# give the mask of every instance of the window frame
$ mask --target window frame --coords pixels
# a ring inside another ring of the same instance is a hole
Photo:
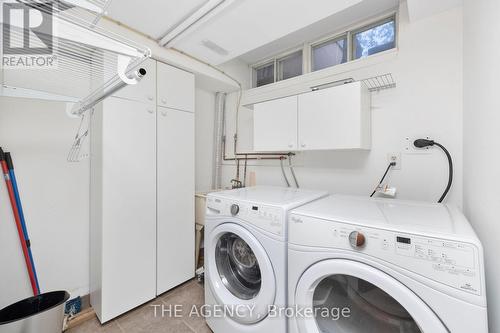
[[[378,20],[366,25],[357,28],[349,31],[350,35],[350,54],[351,56],[349,61],[353,61],[362,59],[367,57],[355,58],[356,52],[356,44],[354,41],[355,35],[361,32],[367,31],[378,26],[380,26],[390,22],[394,22],[394,48],[397,48],[398,34],[398,27],[396,15],[395,14],[382,19]]]
[[[276,59],[267,59],[267,61],[261,62],[256,65],[252,66],[251,76],[252,78],[252,87],[256,88],[257,87],[261,87],[266,85],[271,84],[276,82]],[[257,86],[257,70],[258,70],[265,67],[272,64],[273,64],[273,82],[259,86]]]
[[[280,75],[279,70],[279,65],[280,61],[284,60],[290,57],[296,53],[301,53],[302,59],[301,70],[301,74],[293,77],[297,77],[305,74],[304,61],[304,50],[303,48],[299,48],[289,52],[279,57],[275,57],[275,82],[286,80],[291,78],[283,79],[282,77],[280,80],[280,76],[282,76],[282,72]]]
[[[304,65],[306,59],[305,55],[304,46],[299,46],[301,47],[296,47],[288,50],[272,57],[258,62],[251,66],[251,82],[253,88],[257,88],[256,84],[256,80],[255,71],[260,68],[270,64],[274,62],[274,70],[273,83],[279,82],[284,80],[278,80],[278,64],[279,60],[286,58],[291,55],[300,51],[302,52],[302,74],[294,77],[297,77],[303,75],[307,73],[306,68]],[[262,85],[265,86],[267,85]],[[261,87],[263,86],[258,86]]]
[[[394,9],[349,26],[336,32],[311,41],[307,41],[301,45],[260,61],[250,66],[251,84],[252,88],[257,88],[254,76],[254,70],[267,64],[274,62],[274,78],[273,83],[289,80],[278,80],[278,61],[302,49],[302,74],[289,79],[296,78],[311,73],[316,72],[351,63],[361,61],[374,55],[356,59],[355,56],[355,47],[353,40],[355,34],[383,24],[389,22],[394,21],[395,28],[394,31],[394,48],[379,52],[373,55],[394,51],[398,49],[399,43],[399,16],[398,9]],[[346,37],[347,47],[347,61],[336,65],[323,68],[319,70],[313,71],[313,47],[329,42],[342,39]],[[258,88],[272,84],[272,83],[258,87]]]
[[[350,50],[349,39],[349,32],[345,32],[345,33],[335,35],[335,36],[323,39],[320,40],[310,44],[310,72],[313,72],[332,67],[337,66],[342,64],[344,63],[342,63],[326,67],[321,69],[315,70],[314,69],[314,57],[313,52],[315,48],[331,43],[337,42],[341,40],[345,40],[346,45],[345,45],[347,53],[346,60],[345,64],[346,63],[350,61],[350,53],[349,48]]]

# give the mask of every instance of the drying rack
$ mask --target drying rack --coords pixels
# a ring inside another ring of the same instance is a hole
[[[375,92],[387,89],[395,88],[396,86],[396,82],[392,74],[390,73],[380,75],[360,80],[368,89],[371,92]]]
[[[38,0],[16,0],[15,4],[37,10],[42,18],[52,22],[52,28],[48,34],[41,34],[42,38],[35,40],[36,47],[51,47],[51,52],[44,56],[51,57],[53,65],[21,68],[2,66],[0,76],[0,96],[33,98],[68,102],[67,111],[70,116],[81,118],[81,123],[68,157],[68,161],[80,161],[80,150],[87,135],[92,111],[95,105],[118,90],[129,84],[136,84],[146,73],[141,64],[152,55],[150,49],[133,41],[101,28],[97,24],[106,11],[111,0],[60,0],[56,1]],[[11,21],[9,25],[11,41],[22,45],[27,32],[22,21]],[[42,55],[35,52],[36,57]]]

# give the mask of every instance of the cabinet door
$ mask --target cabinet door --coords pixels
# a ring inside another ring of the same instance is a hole
[[[164,107],[187,111],[194,112],[195,88],[195,80],[193,74],[165,64],[158,62],[157,78],[158,86],[157,84],[158,105]]]
[[[156,104],[156,61],[151,59],[147,60],[136,68],[142,68],[146,69],[146,74],[137,84],[133,85],[129,85],[117,91],[113,96],[132,100],[154,105]]]
[[[297,149],[297,96],[293,96],[260,103],[254,105],[254,151],[288,151]]]
[[[370,94],[360,82],[349,84],[315,91],[299,95],[298,100],[298,136],[299,150],[321,150],[344,149],[368,149],[370,145]]]
[[[158,107],[157,140],[158,140],[157,163],[158,168],[157,197],[157,294],[160,294],[194,277],[194,242],[195,232],[194,209],[195,176],[194,165],[194,117],[193,113]]]
[[[111,97],[103,103],[102,142],[102,314],[100,319],[104,322],[155,298],[156,274],[156,117],[154,107],[142,103]]]

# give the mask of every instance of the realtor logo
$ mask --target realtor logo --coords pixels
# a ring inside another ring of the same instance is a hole
[[[53,1],[37,1],[29,0],[21,2],[4,2],[2,5],[2,18],[3,22],[2,47],[3,56],[2,63],[2,67],[13,68],[39,68],[54,67],[56,58],[53,55],[54,46],[53,37]]]

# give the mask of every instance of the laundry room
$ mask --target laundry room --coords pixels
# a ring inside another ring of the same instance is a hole
[[[499,0],[184,0],[1,0],[0,137],[0,333],[166,332],[215,333],[355,333],[374,332],[437,333],[500,332],[500,262],[500,227],[493,209],[500,203],[500,159],[496,155],[500,103],[496,96],[496,78],[500,77]]]

